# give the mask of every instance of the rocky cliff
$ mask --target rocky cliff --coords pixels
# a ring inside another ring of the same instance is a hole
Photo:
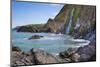
[[[70,20],[66,23],[70,24],[68,22],[71,20],[72,20],[72,22],[69,34],[72,35],[77,38],[77,37],[81,37],[86,35],[86,34],[95,30],[96,28],[96,7],[94,6],[76,6],[72,7],[76,10],[74,10],[73,18],[71,19],[68,19]]]
[[[15,29],[19,32],[46,32],[59,33],[63,33],[67,34],[66,33],[71,35],[75,37],[79,37],[84,36],[88,33],[94,30],[95,30],[96,22],[96,17],[95,19],[96,15],[96,7],[94,6],[90,6],[84,5],[86,6],[82,5],[64,5],[63,7],[55,17],[54,19],[49,18],[46,24],[42,24],[30,25],[20,26],[16,28]],[[66,30],[69,29],[69,32]]]

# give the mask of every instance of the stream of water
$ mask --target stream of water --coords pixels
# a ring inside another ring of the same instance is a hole
[[[73,8],[71,12],[70,18],[68,26],[66,26],[66,33],[69,34],[72,23],[72,20],[74,12],[75,9]]]

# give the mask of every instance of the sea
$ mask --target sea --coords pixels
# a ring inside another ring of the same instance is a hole
[[[60,32],[60,34],[50,33],[34,33],[20,32],[12,31],[12,46],[16,46],[20,47],[22,51],[30,51],[30,49],[34,48],[38,48],[44,50],[46,52],[54,54],[56,53],[56,54],[63,51],[68,49],[69,48],[76,48],[81,47],[85,45],[88,45],[89,43],[89,41],[88,40],[80,39],[75,39],[69,35],[65,34],[61,34]],[[44,36],[42,38],[38,39],[33,39],[29,40],[30,37],[35,35],[37,35]]]

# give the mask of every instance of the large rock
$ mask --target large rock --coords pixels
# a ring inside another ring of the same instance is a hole
[[[34,39],[39,39],[43,37],[44,36],[38,35],[34,35],[30,37],[29,40]]]
[[[97,34],[93,33],[89,36],[88,37],[89,41],[90,39],[90,43],[87,45],[82,47],[76,48],[78,49],[70,48],[67,50],[63,52],[60,52],[59,56],[65,59],[66,58],[70,58],[71,60],[71,62],[81,62],[94,61],[96,60],[96,39],[95,35]],[[87,35],[88,35],[88,34],[87,33]]]
[[[38,64],[48,64],[55,63],[59,63],[59,61],[52,55],[43,51],[44,50],[38,49],[33,49],[35,48],[31,49],[31,51],[34,57],[34,59],[37,65]]]
[[[63,58],[68,58],[73,54],[76,52],[77,48],[68,48],[68,49],[64,51],[59,53],[59,56]]]
[[[63,58],[65,59],[62,58],[58,55],[53,55],[46,52],[41,49],[36,48],[32,48],[29,52],[15,51],[16,50],[12,51],[12,59],[11,63],[12,61],[12,66],[16,66],[25,65],[33,65],[42,64],[46,64],[59,63],[65,63],[66,62],[67,63],[72,61],[68,58]]]
[[[15,47],[12,48],[12,52],[13,51],[21,52],[21,49],[20,48],[15,46]]]
[[[71,57],[73,58],[71,58],[74,62],[78,62],[82,61],[83,62],[92,61],[96,60],[96,43],[95,42],[91,42],[90,44],[83,47],[77,48],[79,49],[75,52],[77,53],[74,53]],[[76,54],[77,54],[77,55],[76,56]]]
[[[31,52],[27,52],[27,53],[21,51],[22,50],[18,47],[17,46],[17,50],[14,46],[12,49],[13,49],[12,53],[12,57],[11,64],[13,66],[26,65],[31,65],[35,64],[33,57]],[[16,49],[16,50],[15,51],[15,49]],[[19,50],[20,49],[20,52]]]

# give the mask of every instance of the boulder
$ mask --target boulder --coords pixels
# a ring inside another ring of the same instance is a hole
[[[80,60],[78,60],[80,57],[81,56],[77,53],[73,53],[75,54],[72,54],[70,58],[71,60],[71,62],[78,62]]]
[[[34,39],[39,39],[43,37],[44,36],[38,35],[34,35],[30,37],[29,40]]]
[[[13,48],[12,46],[12,51],[19,51],[20,53],[21,49],[18,47],[14,46]]]
[[[12,56],[11,64],[12,63],[11,65],[13,66],[26,65],[30,65],[35,64],[34,61],[33,57],[31,53],[32,52],[28,52],[26,53],[21,51],[21,50],[20,48],[20,52],[18,48],[20,47],[15,47],[17,48],[13,47]]]
[[[72,55],[72,57],[76,57],[76,53],[77,53],[77,56],[79,57],[75,58],[71,58],[72,60],[76,62],[76,61],[80,62],[84,62],[96,60],[96,43],[94,42],[90,42],[90,44],[83,47],[79,47],[78,49],[75,54]]]
[[[59,56],[63,58],[68,58],[69,57],[76,52],[77,48],[68,48],[68,49],[64,51],[59,53]]]
[[[43,50],[36,48],[38,49],[34,48],[36,49],[32,48],[31,51],[34,57],[34,59],[37,65],[38,64],[48,64],[55,63],[59,63],[59,61],[52,55],[48,53],[43,51]]]

